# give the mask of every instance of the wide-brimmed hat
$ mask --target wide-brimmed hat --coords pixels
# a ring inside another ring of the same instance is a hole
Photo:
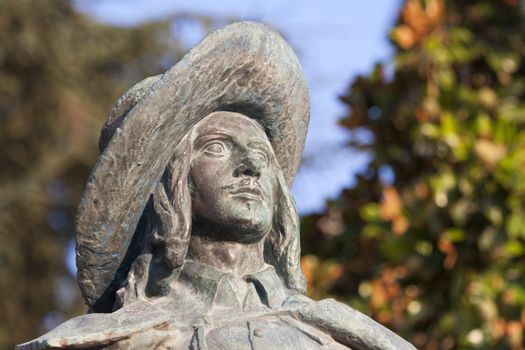
[[[240,22],[222,28],[209,35],[180,61],[163,75],[146,79],[129,90],[117,101],[102,131],[100,142],[101,154],[88,181],[79,206],[76,227],[78,280],[86,303],[91,307],[96,304],[109,287],[126,254],[142,212],[182,136],[199,121],[214,111],[232,111],[241,113],[258,121],[264,128],[273,148],[286,181],[290,185],[300,163],[309,120],[309,101],[307,88],[298,59],[280,35],[266,26],[252,22]]]

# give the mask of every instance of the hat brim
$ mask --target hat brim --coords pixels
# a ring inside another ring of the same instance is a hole
[[[225,27],[209,35],[180,61],[152,84],[150,88],[114,130],[89,179],[78,210],[76,229],[78,280],[84,298],[89,306],[93,306],[107,290],[128,249],[138,222],[154,187],[158,182],[181,137],[200,120],[212,112],[221,110],[239,112],[259,121],[264,126],[289,187],[300,163],[309,120],[309,99],[306,85],[299,62],[289,45],[274,31],[261,24],[252,22],[240,22]]]

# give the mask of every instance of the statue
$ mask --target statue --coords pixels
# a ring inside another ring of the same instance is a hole
[[[40,349],[63,348],[88,349],[414,349],[410,344],[366,316],[332,299],[316,302],[304,296],[305,282],[301,269],[298,218],[289,187],[300,162],[309,118],[308,93],[297,58],[279,35],[261,24],[244,22],[230,25],[209,35],[180,62],[163,75],[145,79],[125,93],[116,103],[102,131],[100,141],[101,154],[86,187],[79,209],[76,227],[78,277],[81,290],[90,310],[89,314],[69,320],[36,340],[20,345],[16,349]]]

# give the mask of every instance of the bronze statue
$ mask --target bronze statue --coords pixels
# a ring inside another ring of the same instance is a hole
[[[297,58],[279,35],[261,24],[243,22],[228,26],[210,35],[175,66],[163,75],[146,79],[125,93],[115,105],[102,131],[100,140],[101,156],[86,187],[77,218],[77,259],[79,284],[91,313],[72,319],[34,341],[20,345],[19,349],[71,348],[84,349],[414,349],[410,344],[364,315],[332,299],[316,302],[304,296],[305,282],[301,269],[298,218],[289,187],[300,161],[309,117],[308,94]]]

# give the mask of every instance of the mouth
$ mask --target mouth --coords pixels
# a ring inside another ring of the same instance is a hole
[[[239,187],[230,192],[231,196],[242,197],[248,199],[256,199],[261,200],[263,197],[262,191],[255,187],[251,187],[245,186],[247,187]]]

